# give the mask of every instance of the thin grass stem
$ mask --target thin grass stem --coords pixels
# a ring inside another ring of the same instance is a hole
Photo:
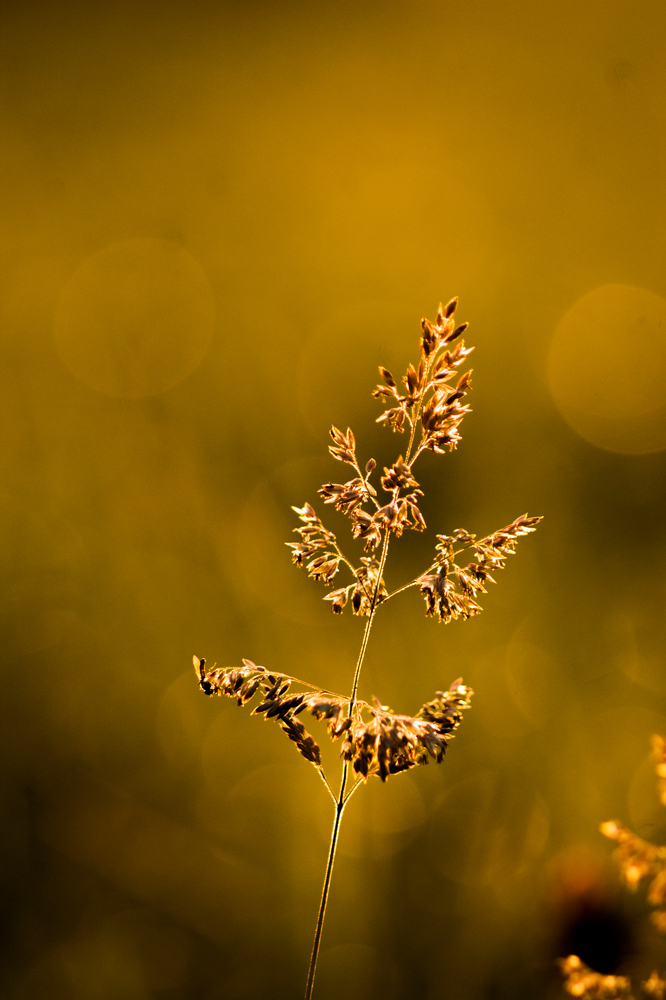
[[[364,582],[359,576],[354,566],[344,555],[337,544],[335,542],[334,547],[341,560],[350,570],[363,591],[368,601],[372,601],[367,591]]]
[[[341,784],[340,796],[336,804],[336,810],[324,881],[318,915],[306,986],[305,1000],[311,1000],[312,996],[323,927],[338,839],[340,824],[345,805],[344,793],[349,765],[346,761],[343,766],[343,772]]]
[[[355,783],[346,795],[344,799],[343,805],[347,806],[346,805],[349,800],[352,796],[354,792],[358,789],[363,782],[363,778],[358,778]]]
[[[404,585],[391,593],[384,599],[384,603],[390,599],[396,596],[406,590],[418,584],[418,580],[414,580]]]
[[[409,458],[413,444],[416,428],[416,421],[418,417],[418,413],[411,417],[410,421],[411,425],[410,437],[407,449],[405,456],[405,462],[411,466],[411,463],[409,462]]]
[[[357,693],[360,674],[366,650],[378,603],[378,596],[386,561],[390,537],[390,532],[388,528],[385,532],[379,568],[377,574],[377,579],[370,609],[355,671],[349,709],[349,714],[352,714],[357,698]]]
[[[349,773],[349,764],[346,760],[343,765],[340,790],[336,803],[335,816],[315,932],[306,987],[305,1000],[311,1000],[312,996],[324,922],[342,816],[347,802],[360,783],[360,778],[346,795],[346,786]],[[349,715],[351,716],[357,701],[357,692],[360,675],[378,602],[378,596],[388,551],[390,532],[388,527],[385,532],[377,578],[356,666],[349,706]]]
[[[317,771],[322,779],[332,798],[335,804],[337,805],[337,798],[322,768],[318,766]]]

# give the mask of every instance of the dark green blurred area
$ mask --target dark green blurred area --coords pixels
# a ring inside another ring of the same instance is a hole
[[[561,996],[554,961],[579,913],[597,911],[630,926],[637,965],[652,949],[665,969],[640,899],[622,893],[599,822],[615,817],[651,839],[666,835],[648,756],[650,734],[666,731],[664,450],[624,454],[580,436],[557,409],[547,378],[550,343],[564,315],[592,290],[618,284],[666,297],[666,10],[657,2],[415,2],[384,4],[6,4],[1,44],[3,146],[1,605],[4,656],[1,703],[3,994],[9,1000],[249,1000],[302,995],[332,816],[324,785],[277,729],[197,690],[191,654],[228,666],[244,657],[336,689],[348,690],[363,622],[332,616],[319,586],[289,564],[293,511],[341,471],[326,452],[328,426],[353,427],[361,456],[387,465],[407,443],[375,425],[377,364],[399,374],[418,351],[419,320],[456,293],[475,348],[473,405],[458,452],[418,462],[429,533],[393,544],[387,579],[396,586],[428,566],[436,534],[462,527],[483,536],[526,511],[546,516],[536,535],[523,539],[476,620],[436,626],[413,590],[379,614],[360,691],[409,714],[461,674],[477,696],[444,763],[366,787],[346,813],[315,992],[318,997],[467,1000]],[[659,388],[662,329],[656,321],[653,357],[639,353],[632,338],[607,340],[621,376],[611,385],[621,421],[647,378]],[[333,512],[325,518],[344,540],[345,521]]]

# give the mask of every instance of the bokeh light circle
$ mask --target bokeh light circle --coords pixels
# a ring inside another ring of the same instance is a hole
[[[56,312],[55,337],[58,353],[69,370],[89,387],[114,397],[137,398],[153,395],[174,387],[190,374],[202,361],[211,343],[215,319],[215,302],[207,276],[190,252],[174,241],[152,238],[142,238],[115,242],[86,258],[66,283]]]
[[[548,362],[548,378],[551,393],[560,412],[569,425],[584,439],[601,448],[626,454],[640,454],[666,449],[666,299],[647,290],[627,285],[609,284],[597,288],[579,299],[563,316],[552,338]]]

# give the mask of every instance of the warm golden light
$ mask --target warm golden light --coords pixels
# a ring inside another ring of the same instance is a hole
[[[445,763],[367,783],[345,810],[315,999],[555,1000],[561,987],[553,959],[579,947],[558,938],[572,900],[600,899],[629,919],[637,939],[649,924],[641,890],[626,907],[611,856],[629,828],[666,843],[647,740],[666,729],[665,471],[663,323],[666,294],[666,3],[603,2],[173,3],[106,3],[5,3],[2,33],[2,291],[0,295],[0,619],[4,656],[0,694],[0,821],[5,921],[0,960],[3,1000],[294,1000],[308,962],[331,827],[328,789],[271,719],[265,726],[230,699],[208,699],[198,690],[190,656],[207,654],[224,669],[244,656],[342,695],[358,657],[363,619],[320,599],[343,585],[320,588],[291,565],[288,547],[306,499],[341,541],[348,518],[313,492],[340,467],[326,450],[330,425],[355,428],[359,453],[382,469],[407,449],[409,434],[390,435],[371,396],[382,363],[400,382],[426,316],[458,293],[475,348],[464,448],[418,459],[426,532],[407,532],[392,545],[386,586],[396,589],[430,565],[435,535],[460,527],[482,538],[526,509],[547,517],[489,590],[483,616],[447,624],[428,619],[418,586],[391,602],[373,634],[360,692],[410,716],[460,673],[478,693]],[[343,762],[323,723],[309,718],[337,783]],[[351,562],[366,556],[361,537],[350,540]]]
[[[55,331],[57,349],[65,365],[88,386],[111,396],[135,398],[156,394],[175,386],[194,370],[206,354],[212,338],[215,313],[213,295],[206,275],[190,252],[172,241],[147,238],[126,240],[113,243],[84,260],[65,285],[56,314]]]
[[[647,290],[630,286],[610,284],[602,286],[580,298],[562,318],[553,336],[548,363],[548,378],[552,395],[563,417],[574,430],[589,442],[607,450],[630,454],[658,451],[666,447],[666,300]]]

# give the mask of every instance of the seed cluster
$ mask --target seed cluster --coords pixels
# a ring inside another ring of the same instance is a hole
[[[603,975],[592,970],[575,955],[571,955],[560,961],[560,967],[565,978],[564,987],[570,995],[587,1000],[633,1000],[630,981],[627,977],[611,975]]]
[[[447,692],[439,692],[434,700],[422,706],[416,716],[397,715],[374,699],[372,705],[360,701],[355,707],[352,723],[345,736],[342,753],[343,758],[351,763],[355,772],[365,779],[376,773],[384,782],[387,777],[419,765],[426,765],[431,758],[438,763],[442,761],[449,741],[462,720],[461,711],[469,706],[473,692],[458,679]],[[370,715],[369,722],[364,719],[365,713]]]
[[[243,667],[215,668],[205,669],[206,659],[193,656],[193,662],[201,690],[207,695],[225,695],[236,699],[239,706],[246,705],[259,690],[261,694],[260,701],[251,714],[264,714],[264,719],[275,719],[283,730],[295,744],[301,755],[319,769],[321,765],[321,749],[296,716],[307,707],[304,703],[305,696],[300,693],[293,695],[288,694],[293,678],[280,673],[270,673],[263,667],[243,658]]]
[[[326,722],[327,731],[332,741],[344,737],[341,755],[364,780],[376,773],[384,782],[388,776],[434,760],[439,763],[443,759],[447,745],[462,720],[461,711],[469,706],[473,692],[458,679],[447,692],[439,692],[434,700],[423,705],[415,717],[397,715],[375,699],[372,705],[360,700],[355,702],[350,715],[350,699],[322,689],[295,693],[290,691],[292,684],[302,683],[290,676],[277,672],[268,672],[266,668],[244,659],[242,667],[206,668],[206,661],[195,656],[193,660],[200,687],[206,695],[223,695],[236,699],[239,706],[246,705],[257,692],[261,698],[251,714],[263,714],[265,719],[275,719],[305,759],[321,769],[321,748],[296,717],[307,710],[315,720]]]
[[[392,373],[381,365],[379,369],[384,385],[378,385],[372,395],[377,398],[386,398],[397,404],[388,408],[377,420],[401,434],[407,426],[413,431],[420,417],[421,439],[417,452],[426,448],[440,453],[455,449],[460,439],[458,428],[463,418],[470,408],[460,403],[471,383],[471,371],[464,373],[453,386],[450,381],[473,348],[467,348],[462,340],[452,350],[447,346],[459,338],[469,325],[465,322],[457,327],[453,318],[458,301],[456,297],[444,307],[440,306],[435,322],[422,319],[421,357],[417,368],[410,364],[402,381],[405,392],[400,392]]]
[[[666,933],[666,846],[657,846],[639,837],[618,821],[607,821],[601,825],[600,830],[604,835],[618,844],[616,854],[624,880],[630,889],[635,889],[641,881],[649,880],[647,899],[651,906],[656,907],[651,916],[659,930]]]
[[[518,538],[535,530],[541,517],[529,517],[526,513],[504,528],[478,541],[475,536],[462,529],[456,530],[452,536],[438,535],[435,561],[428,571],[417,579],[421,593],[425,599],[427,616],[435,617],[441,622],[448,622],[456,618],[468,619],[479,614],[482,609],[475,599],[478,593],[486,593],[484,583],[494,581],[489,571],[505,568],[506,556],[514,553]],[[455,560],[456,556],[469,548],[473,552],[476,560],[461,568]]]
[[[471,370],[462,374],[454,385],[450,381],[471,350],[459,339],[469,324],[455,325],[456,298],[440,309],[434,322],[423,319],[418,368],[410,364],[402,380],[403,393],[391,373],[381,365],[379,370],[385,384],[377,387],[372,394],[376,398],[389,398],[397,405],[390,407],[377,419],[398,433],[410,428],[410,440],[406,458],[401,454],[391,466],[385,467],[379,482],[383,491],[391,495],[388,503],[382,503],[370,479],[377,465],[371,457],[362,471],[356,453],[356,439],[350,427],[344,432],[333,426],[330,432],[334,444],[328,447],[332,457],[354,468],[355,477],[343,483],[326,482],[318,491],[322,500],[350,518],[352,538],[363,540],[366,556],[356,565],[344,556],[333,532],[326,528],[310,504],[294,508],[302,523],[295,531],[302,541],[289,544],[295,565],[306,566],[309,575],[330,587],[341,565],[347,565],[355,581],[324,596],[337,615],[350,603],[354,614],[365,616],[389,596],[384,580],[379,578],[379,562],[368,555],[380,547],[388,532],[399,538],[407,528],[423,531],[427,526],[418,502],[423,493],[413,473],[413,465],[421,452],[428,449],[440,453],[455,448],[460,439],[459,426],[469,407],[460,403],[471,385]],[[452,536],[438,535],[435,560],[427,570],[406,586],[418,585],[426,603],[426,614],[442,622],[473,617],[482,611],[476,596],[486,592],[484,583],[494,581],[490,571],[504,568],[506,556],[514,552],[517,538],[534,530],[541,518],[524,515],[506,527],[476,542],[475,536],[458,528]],[[462,567],[456,563],[455,556],[471,546],[476,561]]]
[[[617,821],[608,821],[601,825],[600,830],[604,835],[618,844],[616,854],[624,880],[630,889],[635,889],[643,880],[649,880],[647,899],[649,904],[655,908],[651,915],[651,919],[661,933],[666,933],[666,846],[658,846],[644,840]],[[658,782],[658,793],[662,804],[666,805],[666,740],[658,734],[652,737],[652,750]]]
[[[621,823],[613,820],[602,823],[599,831],[618,845],[615,854],[620,866],[622,877],[630,890],[635,890],[642,881],[648,881],[647,901],[654,908],[650,918],[659,932],[666,933],[666,847],[653,844],[639,837]],[[577,955],[571,955],[560,961],[560,968],[565,978],[564,987],[571,995],[588,1000],[609,1000],[616,997],[625,1000],[633,1000],[631,979],[618,976],[604,976],[587,967]],[[666,740],[658,734],[652,737],[652,748],[658,782],[658,793],[662,804],[666,805]],[[666,1000],[666,979],[654,970],[648,979],[639,985],[642,993],[657,1000]]]

